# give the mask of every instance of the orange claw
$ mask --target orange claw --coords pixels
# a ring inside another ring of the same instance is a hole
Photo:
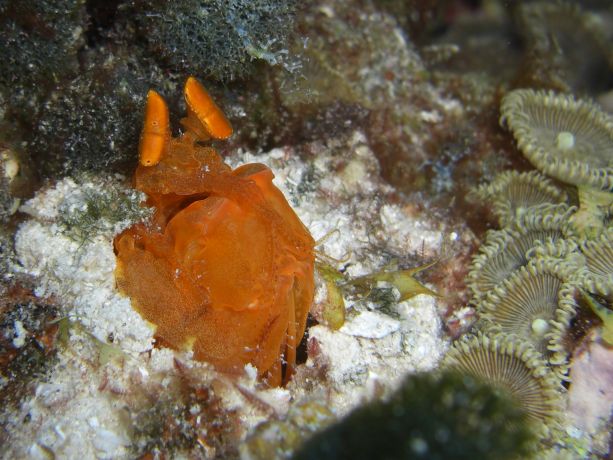
[[[181,121],[187,129],[198,133],[202,130],[195,125],[200,125],[208,136],[217,139],[226,139],[231,136],[233,131],[229,122],[221,110],[212,99],[206,90],[194,77],[190,76],[187,80],[185,85],[184,92],[186,102],[188,109],[188,118]]]
[[[171,136],[169,122],[169,113],[168,108],[164,100],[158,93],[153,90],[149,90],[147,100],[144,124],[140,139],[139,152],[139,161],[142,166],[154,166],[158,164],[163,154],[167,152],[169,145]]]

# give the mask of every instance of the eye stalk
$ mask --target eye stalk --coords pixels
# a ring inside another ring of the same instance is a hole
[[[230,123],[221,110],[216,104],[203,86],[191,75],[186,82],[184,90],[184,95],[188,110],[188,117],[181,120],[181,122],[186,129],[195,133],[200,138],[206,140],[207,138],[222,139],[226,139],[231,136],[233,131]]]
[[[168,151],[171,135],[169,123],[169,113],[168,108],[163,98],[153,90],[149,90],[147,97],[144,124],[141,134],[139,148],[139,161],[142,166],[154,166],[159,163],[162,156]]]

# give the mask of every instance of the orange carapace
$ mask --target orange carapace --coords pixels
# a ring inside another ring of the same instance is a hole
[[[140,160],[135,175],[136,188],[148,194],[148,204],[156,208],[152,224],[136,224],[115,238],[117,261],[116,278],[119,289],[131,298],[132,305],[146,320],[154,325],[157,343],[177,349],[193,349],[195,359],[212,363],[219,371],[239,374],[249,362],[258,369],[258,375],[271,386],[281,383],[282,363],[285,363],[285,381],[291,376],[295,365],[296,349],[304,333],[306,318],[313,299],[314,285],[314,240],[272,181],[273,171],[261,164],[247,164],[232,170],[213,148],[201,145],[202,141],[212,138],[225,139],[233,133],[230,123],[199,82],[190,76],[184,89],[189,114],[181,122],[186,132],[176,138],[171,137],[166,103],[155,91],[149,92],[139,150]]]

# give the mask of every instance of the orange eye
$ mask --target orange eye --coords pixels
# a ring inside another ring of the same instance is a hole
[[[148,93],[145,114],[144,125],[141,133],[139,149],[139,160],[141,165],[146,166],[153,166],[159,163],[161,156],[167,151],[171,136],[169,124],[169,113],[168,108],[164,100],[157,92],[150,90]]]
[[[188,109],[200,122],[211,137],[218,139],[226,139],[232,135],[232,128],[229,122],[221,110],[212,99],[204,87],[193,77],[189,77],[186,82],[184,92]]]

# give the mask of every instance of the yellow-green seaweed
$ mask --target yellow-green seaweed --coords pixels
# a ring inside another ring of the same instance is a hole
[[[375,287],[380,282],[388,283],[395,287],[400,293],[399,302],[411,299],[413,297],[422,294],[438,297],[438,294],[425,286],[414,278],[416,274],[429,268],[439,261],[435,261],[430,263],[409,269],[399,270],[394,270],[384,269],[378,272],[370,274],[350,280],[348,284],[364,287],[371,289]]]

